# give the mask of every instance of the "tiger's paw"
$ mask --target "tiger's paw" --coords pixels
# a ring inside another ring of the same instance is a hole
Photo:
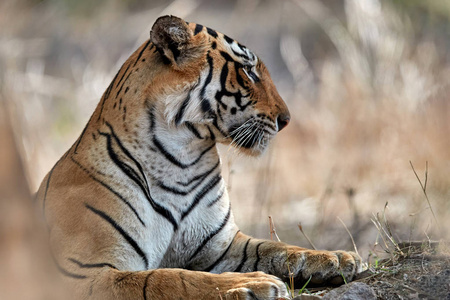
[[[329,251],[307,250],[303,249],[301,250],[288,249],[289,254],[287,263],[289,264],[289,269],[296,283],[306,283],[309,279],[311,284],[318,285],[325,284],[338,285],[352,281],[356,274],[362,271],[362,261],[360,256],[354,252],[340,251]],[[283,277],[290,277],[288,275]]]
[[[279,278],[262,272],[254,272],[250,273],[224,273],[220,275],[226,281],[231,282],[232,286],[223,291],[219,288],[220,299],[228,300],[239,300],[258,299],[262,300],[285,299],[290,299],[286,286]]]

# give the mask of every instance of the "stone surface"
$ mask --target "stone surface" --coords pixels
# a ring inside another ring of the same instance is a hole
[[[291,299],[293,300],[320,300],[323,298],[320,296],[314,295],[302,294],[297,296],[293,298]]]
[[[364,283],[360,282],[352,282],[354,283],[347,284],[332,290],[323,296],[321,300],[376,300],[376,296],[374,290],[368,285]]]

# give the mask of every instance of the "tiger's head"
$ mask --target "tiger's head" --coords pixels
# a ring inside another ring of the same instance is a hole
[[[177,80],[176,84],[166,88],[164,110],[167,121],[175,127],[186,126],[196,135],[201,138],[208,137],[220,143],[231,144],[247,155],[258,155],[266,149],[269,141],[290,122],[290,116],[287,106],[281,98],[263,62],[250,50],[236,41],[221,33],[198,24],[188,23],[174,16],[165,16],[159,18],[152,27],[150,39],[160,56],[161,74],[168,72]]]

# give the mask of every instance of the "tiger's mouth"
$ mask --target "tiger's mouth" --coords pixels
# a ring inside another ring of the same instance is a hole
[[[265,122],[252,118],[241,124],[236,124],[232,125],[229,129],[229,136],[232,139],[230,144],[238,149],[251,150],[250,154],[257,155],[263,152],[267,147],[271,138],[277,133],[272,133],[269,126]]]

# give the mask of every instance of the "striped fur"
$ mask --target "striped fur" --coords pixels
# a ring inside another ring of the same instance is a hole
[[[247,155],[262,154],[272,137],[290,121],[288,109],[278,94],[263,63],[250,50],[225,35],[198,24],[188,23],[175,17],[166,16],[158,19],[153,26],[150,39],[132,54],[115,76],[78,140],[58,162],[44,179],[38,193],[38,199],[50,231],[55,263],[74,289],[77,299],[270,299],[286,297],[287,292],[282,280],[288,280],[289,269],[299,283],[312,276],[315,283],[335,280],[342,273],[349,281],[360,268],[360,259],[352,252],[315,251],[275,242],[255,239],[241,233],[235,225],[225,183],[221,175],[220,159],[216,147],[217,143],[231,144]]]

